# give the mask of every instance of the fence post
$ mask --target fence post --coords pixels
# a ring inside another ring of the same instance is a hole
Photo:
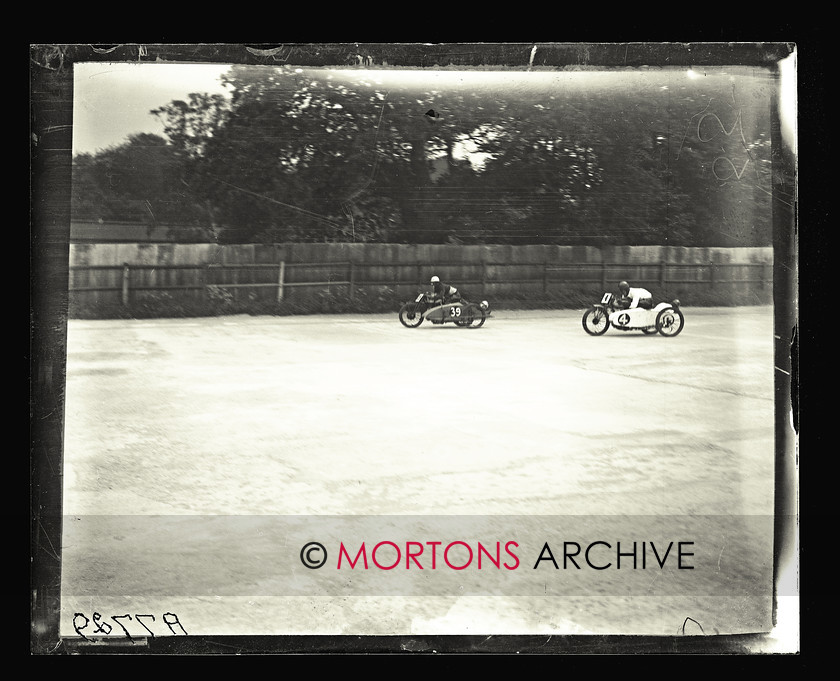
[[[666,289],[666,261],[660,261],[660,280],[659,284],[661,289]]]
[[[237,266],[240,265],[240,261],[238,257],[235,256],[233,265],[232,276],[234,285],[231,290],[233,296],[233,300],[237,303],[239,302],[241,297],[240,293],[241,289],[238,285],[240,282],[240,268]]]
[[[606,278],[607,268],[607,263],[602,261],[601,266],[601,290],[606,292],[607,288]]]
[[[277,302],[282,302],[284,294],[284,285],[285,265],[285,261],[281,260],[279,263],[278,274],[278,281]]]
[[[355,279],[356,275],[355,266],[352,260],[349,264],[349,298],[352,302],[354,299]]]
[[[124,263],[123,267],[122,282],[122,304],[126,307],[129,303],[129,295],[130,273],[130,267],[128,263]]]
[[[544,264],[543,275],[543,294],[548,294],[548,284],[549,274],[548,270],[549,264],[547,260]]]
[[[716,273],[716,269],[715,264],[712,260],[709,264],[710,272],[710,288],[712,291],[715,287]]]

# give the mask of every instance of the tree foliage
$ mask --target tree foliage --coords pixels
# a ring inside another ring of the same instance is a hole
[[[104,219],[136,214],[137,206],[146,206],[159,221],[203,226],[211,237],[223,242],[352,241],[427,243],[765,245],[771,242],[769,113],[774,82],[765,74],[728,74],[692,81],[680,72],[552,73],[302,69],[232,66],[224,77],[232,96],[194,94],[152,112],[164,122],[165,138],[144,134],[98,155],[76,158],[73,214],[95,214]]]

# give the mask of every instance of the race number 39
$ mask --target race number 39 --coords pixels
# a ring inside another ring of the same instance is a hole
[[[461,308],[459,307],[453,307],[451,308],[450,309],[450,316],[457,317],[461,316]]]

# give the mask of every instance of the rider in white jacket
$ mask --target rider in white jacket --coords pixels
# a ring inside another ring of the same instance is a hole
[[[638,307],[649,310],[652,306],[652,294],[646,289],[639,287],[630,287],[627,281],[623,281],[619,283],[620,296],[618,303],[625,309],[632,309]]]

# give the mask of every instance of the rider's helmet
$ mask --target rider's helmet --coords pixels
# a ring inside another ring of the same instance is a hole
[[[620,293],[624,296],[628,295],[630,287],[627,281],[621,281],[618,286]]]
[[[430,283],[435,284],[433,283],[438,283],[440,282],[440,278],[437,276],[432,276],[430,282]]]

